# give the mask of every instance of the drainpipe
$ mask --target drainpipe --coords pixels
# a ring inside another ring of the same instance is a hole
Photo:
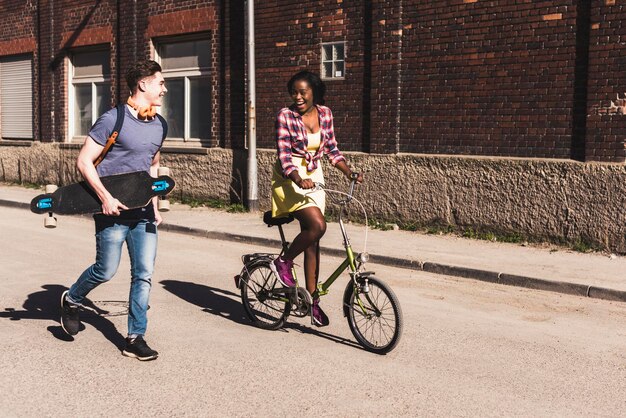
[[[45,68],[42,64],[42,46],[41,44],[43,40],[41,34],[42,29],[41,16],[41,0],[38,0],[37,5],[37,67],[37,88],[38,92],[37,101],[38,123],[37,128],[37,137],[39,142],[42,142],[43,134],[43,123],[42,119],[43,115],[42,106],[42,88],[43,86],[42,81]]]
[[[55,78],[56,66],[50,66],[51,74],[51,89],[50,104],[51,108],[50,112],[51,124],[51,136],[52,134],[51,142],[56,142],[55,109],[56,99],[55,95],[56,85],[56,76]],[[51,58],[51,63],[55,61],[56,57],[55,55],[54,34],[55,27],[54,16],[54,0],[51,0],[49,4],[50,12],[50,38],[49,42]]]
[[[402,95],[402,58],[403,36],[403,1],[399,0],[398,4],[399,10],[398,37],[398,56],[397,54],[398,61],[396,73],[397,84],[396,105],[396,117],[395,148],[395,153],[400,154],[401,123]]]
[[[137,62],[137,0],[133,0],[133,23],[132,27],[133,37],[133,45],[132,50],[133,62]]]
[[[247,0],[247,43],[247,66],[248,76],[247,80],[248,84],[248,107],[247,105],[248,123],[247,142],[248,148],[247,171],[247,208],[249,212],[259,211],[258,196],[257,162],[256,147],[256,121],[255,66],[254,18],[254,0]]]

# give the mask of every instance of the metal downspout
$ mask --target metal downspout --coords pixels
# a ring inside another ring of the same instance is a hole
[[[247,54],[248,80],[248,104],[247,108],[248,116],[248,148],[247,171],[248,188],[247,193],[247,207],[248,211],[253,212],[258,211],[259,207],[258,200],[257,156],[256,153],[256,92],[255,69],[255,45],[254,22],[254,0],[247,0],[247,27],[248,31],[247,42],[248,49]]]

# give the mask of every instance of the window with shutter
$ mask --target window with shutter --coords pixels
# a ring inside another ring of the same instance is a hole
[[[0,134],[3,139],[33,139],[33,99],[32,76],[32,58],[29,56],[16,56],[18,57],[0,58]]]

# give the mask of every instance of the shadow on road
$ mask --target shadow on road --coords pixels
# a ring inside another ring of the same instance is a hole
[[[164,280],[160,282],[166,290],[178,297],[188,302],[201,308],[205,312],[228,319],[240,324],[251,325],[249,320],[245,316],[238,294],[221,289],[195,283],[176,280]]]
[[[19,310],[11,307],[5,307],[0,314],[0,318],[6,318],[12,321],[29,320],[40,320],[59,322],[59,309],[61,294],[68,288],[60,285],[42,285],[43,290],[29,294],[22,306],[23,310]],[[81,322],[87,323],[91,325],[99,331],[114,345],[121,350],[125,343],[124,336],[118,332],[113,323],[101,316],[89,311],[81,311]],[[47,327],[47,330],[56,338],[63,341],[74,341],[73,337],[66,334],[63,330],[60,325],[52,325]],[[91,301],[85,300],[85,306],[94,305]],[[81,330],[85,329],[83,324]]]
[[[192,304],[201,307],[203,311],[229,319],[237,323],[245,325],[252,326],[251,322],[247,317],[244,312],[239,294],[225,290],[195,283],[175,280],[164,280],[160,282],[167,291]],[[289,322],[280,330],[287,333],[291,328],[295,331],[320,337],[341,344],[356,348],[362,348],[361,346],[350,340],[321,331],[317,329],[311,328],[295,323]]]
[[[351,340],[338,336],[321,331],[315,328],[305,326],[295,323],[286,323],[285,328],[289,329],[293,329],[304,334],[308,334],[323,338],[339,344],[342,344],[354,348],[363,349],[363,347]]]

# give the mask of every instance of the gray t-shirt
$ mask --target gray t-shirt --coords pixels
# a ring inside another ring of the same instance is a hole
[[[158,117],[148,121],[141,121],[133,116],[127,106],[124,106],[125,116],[123,124],[115,143],[100,164],[96,167],[99,177],[138,171],[149,171],[154,157],[161,147],[163,140],[163,127]],[[113,108],[101,116],[91,128],[89,135],[95,142],[103,146],[105,145],[114,128],[117,116],[117,108]]]

